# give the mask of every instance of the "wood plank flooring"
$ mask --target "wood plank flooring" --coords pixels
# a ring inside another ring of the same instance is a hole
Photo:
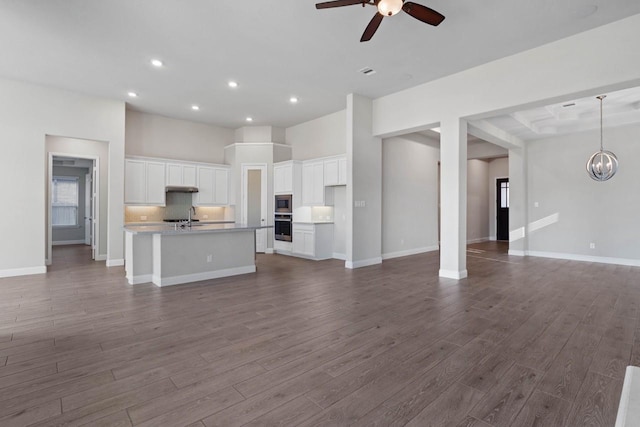
[[[276,255],[258,255],[258,273],[160,289],[150,284],[131,287],[125,281],[123,269],[92,262],[85,246],[54,247],[54,263],[46,275],[0,279],[0,426],[8,426],[342,426],[613,426],[626,365],[640,362],[640,268],[533,258],[508,257],[505,244],[493,242],[473,245],[468,255],[469,278],[461,281],[438,279],[438,252],[389,260],[380,265],[350,271],[338,260],[316,262]]]

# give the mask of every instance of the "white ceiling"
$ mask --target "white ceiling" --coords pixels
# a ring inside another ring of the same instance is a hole
[[[600,128],[600,101],[594,96],[564,101],[564,102],[486,119],[489,123],[522,140],[527,141],[591,130]],[[603,101],[603,127],[615,127],[640,122],[640,88],[636,87],[607,94]]]
[[[87,94],[128,101],[131,109],[235,128],[246,125],[245,116],[254,117],[253,125],[290,126],[345,108],[345,95],[353,92],[374,98],[391,93],[635,14],[640,13],[640,2],[636,0],[417,0],[445,15],[446,19],[438,28],[424,24],[403,13],[385,19],[372,41],[360,44],[359,39],[375,8],[354,6],[323,10],[314,9],[315,0],[228,1],[192,0],[0,0],[0,76],[67,89]],[[148,64],[151,58],[161,58],[167,66],[156,70]],[[364,67],[372,67],[377,73],[366,77],[357,71]],[[226,86],[229,79],[237,80],[241,86],[233,91]],[[300,98],[298,105],[288,104],[292,94]],[[141,96],[131,101],[126,94],[132,90]],[[199,104],[200,111],[191,111],[191,104]]]

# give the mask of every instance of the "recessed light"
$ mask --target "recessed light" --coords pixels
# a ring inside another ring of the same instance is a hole
[[[152,59],[151,62],[152,65],[156,67],[161,67],[163,66],[163,62],[161,60],[157,59]]]
[[[132,98],[134,98],[138,97],[138,94],[136,92],[130,91],[129,93],[128,91],[128,96]]]
[[[197,105],[192,105],[191,108],[192,110],[196,111],[200,110],[200,107]]]
[[[291,96],[289,100],[290,102],[290,103],[294,104],[298,102],[298,98],[294,96],[292,96],[292,98]]]
[[[246,120],[248,122],[252,122],[253,120],[253,118],[251,117],[247,117]]]
[[[236,88],[238,87],[238,83],[234,81],[229,81],[228,84],[229,87],[232,88]]]

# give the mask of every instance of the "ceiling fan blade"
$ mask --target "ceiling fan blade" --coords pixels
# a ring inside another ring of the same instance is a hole
[[[443,15],[436,11],[425,6],[412,2],[404,2],[402,9],[407,13],[416,19],[431,25],[436,26],[440,24],[445,18]]]
[[[369,1],[359,0],[333,0],[335,1],[331,1],[319,3],[316,4],[316,9],[321,9],[338,7],[347,6],[365,3]]]
[[[376,13],[366,28],[360,40],[362,42],[369,41],[373,36],[377,30],[384,16],[376,12]]]

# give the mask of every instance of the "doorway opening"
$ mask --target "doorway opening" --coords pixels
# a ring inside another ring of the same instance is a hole
[[[496,178],[496,240],[501,241],[508,241],[509,239],[509,178]]]
[[[65,153],[54,153],[50,152],[48,165],[47,198],[47,249],[46,264],[50,266],[53,262],[66,263],[72,260],[74,264],[96,260],[98,256],[99,238],[98,226],[99,208],[99,158],[92,156],[81,156]]]
[[[267,211],[267,164],[241,164],[242,173],[241,198],[242,202],[241,217],[242,223],[250,225],[266,225]],[[267,229],[260,229],[255,231],[255,246],[256,252],[263,253],[267,251]]]

